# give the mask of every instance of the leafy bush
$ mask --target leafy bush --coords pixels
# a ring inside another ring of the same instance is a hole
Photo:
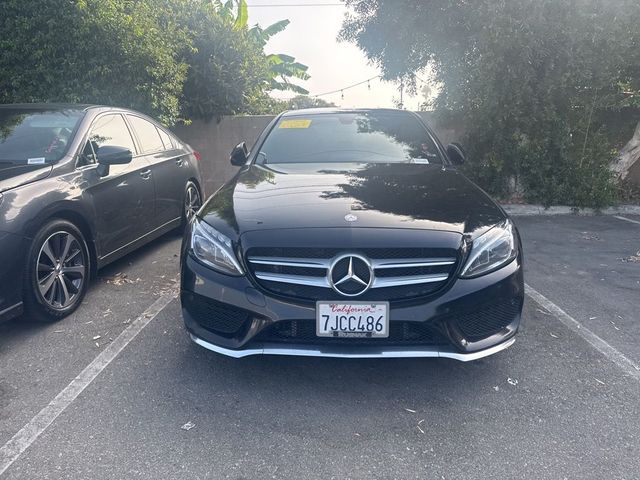
[[[49,101],[110,104],[128,106],[153,114],[168,122],[172,121],[179,115],[179,99],[188,66],[175,59],[176,43],[183,37],[172,28],[161,30],[158,26],[158,14],[151,2],[119,2],[112,0],[61,1],[57,0],[3,0],[0,15],[0,103]]]

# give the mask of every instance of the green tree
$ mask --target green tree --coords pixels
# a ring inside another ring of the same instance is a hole
[[[434,105],[439,112],[452,112],[465,121],[470,159],[467,171],[494,194],[511,195],[519,184],[523,187],[528,200],[548,204],[567,203],[600,207],[612,202],[615,192],[609,167],[614,145],[608,138],[604,113],[629,106],[638,99],[640,54],[639,44],[640,4],[634,0],[479,0],[472,3],[460,0],[346,0],[353,10],[345,22],[341,36],[358,44],[372,61],[379,65],[388,79],[404,79],[408,85],[415,85],[415,72],[429,67],[440,90]]]
[[[166,122],[171,122],[179,116],[179,101],[187,67],[175,57],[176,44],[184,38],[171,22],[160,29],[158,13],[152,2],[124,2],[112,0],[3,0],[0,5],[0,103],[46,101],[114,104],[135,108],[159,117]]]
[[[258,25],[248,29],[248,8],[245,0],[232,1],[184,0],[191,4],[191,8],[182,8],[181,12],[187,12],[184,22],[188,25],[192,36],[191,48],[185,51],[185,60],[189,67],[188,76],[185,84],[183,105],[185,114],[188,118],[203,118],[207,120],[215,116],[241,113],[264,114],[285,109],[282,104],[268,96],[268,92],[274,90],[287,90],[299,93],[308,93],[305,89],[291,82],[292,78],[308,80],[307,66],[295,61],[293,57],[283,54],[264,54],[264,49],[269,39],[286,28],[290,20],[282,20],[264,29]]]
[[[276,108],[277,102],[268,96],[269,91],[287,83],[293,91],[305,91],[291,82],[291,78],[307,79],[306,68],[290,57],[266,55],[264,51],[266,40],[286,27],[287,21],[279,22],[263,30],[258,26],[249,29],[247,25],[248,13],[246,1],[176,0],[1,0],[0,5],[0,103],[35,102],[99,103],[133,108],[157,117],[168,125],[182,119],[210,118],[226,114],[245,113]]]
[[[225,114],[245,113],[266,94],[264,84],[269,75],[269,66],[261,46],[254,42],[245,25],[238,21],[242,14],[236,17],[228,12],[229,6],[222,7],[207,0],[184,0],[191,5],[180,8],[180,21],[189,33],[189,43],[179,52],[183,62],[189,66],[182,96],[182,113],[187,118],[201,118],[206,120]]]
[[[307,80],[311,77],[307,74],[308,67],[296,61],[294,57],[282,53],[267,55],[266,59],[269,66],[269,74],[266,87],[270,90],[291,91],[303,95],[310,93],[306,89],[296,84],[292,83],[291,79]],[[249,30],[249,34],[258,45],[263,49],[271,37],[285,30],[291,21],[285,19],[277,22],[265,28],[256,25]]]
[[[290,81],[293,77],[301,80],[306,80],[311,77],[307,74],[308,67],[296,61],[295,58],[285,54],[271,54],[266,57],[269,67],[269,75],[267,79],[267,86],[269,90],[291,91],[303,95],[310,93],[306,89]]]
[[[264,87],[269,90],[291,91],[301,94],[308,94],[307,90],[291,81],[293,79],[306,80],[310,78],[307,73],[308,67],[296,61],[294,57],[281,53],[266,55],[265,59],[268,66],[268,75],[265,79]],[[232,22],[235,30],[245,30],[248,26],[248,6],[246,0],[229,0],[223,3],[219,0],[215,0],[214,5],[215,10],[225,19]],[[263,52],[270,38],[286,29],[291,21],[284,19],[264,28],[257,24],[248,31],[249,36]]]
[[[291,99],[286,102],[286,109],[290,110],[294,110],[310,108],[335,107],[335,104],[326,101],[320,98],[314,97],[310,97],[306,95],[299,95]]]

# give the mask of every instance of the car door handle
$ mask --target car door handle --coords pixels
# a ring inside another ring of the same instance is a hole
[[[151,176],[152,173],[150,169],[139,172],[141,173],[140,174],[140,175],[143,179],[148,180]]]
[[[184,164],[184,159],[182,158],[180,158],[176,160],[176,163],[178,167],[182,167]]]

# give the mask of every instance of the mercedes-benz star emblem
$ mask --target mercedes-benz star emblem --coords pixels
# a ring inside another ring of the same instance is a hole
[[[358,217],[356,215],[352,214],[348,214],[343,218],[348,222],[353,222],[357,221]]]
[[[334,290],[342,295],[352,297],[358,296],[364,293],[371,287],[374,278],[373,269],[368,259],[356,254],[346,254],[335,259],[330,268],[329,273],[329,283]]]

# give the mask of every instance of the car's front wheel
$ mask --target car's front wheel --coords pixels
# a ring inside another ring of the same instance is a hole
[[[200,191],[197,185],[193,182],[189,181],[186,186],[185,191],[184,209],[183,216],[183,224],[187,224],[191,221],[198,211],[202,205],[202,199]]]
[[[25,311],[28,318],[43,322],[51,322],[59,320],[72,313],[80,304],[88,288],[90,267],[90,258],[86,242],[82,233],[75,225],[65,220],[58,219],[48,223],[35,235],[29,254],[25,272],[24,299]]]

